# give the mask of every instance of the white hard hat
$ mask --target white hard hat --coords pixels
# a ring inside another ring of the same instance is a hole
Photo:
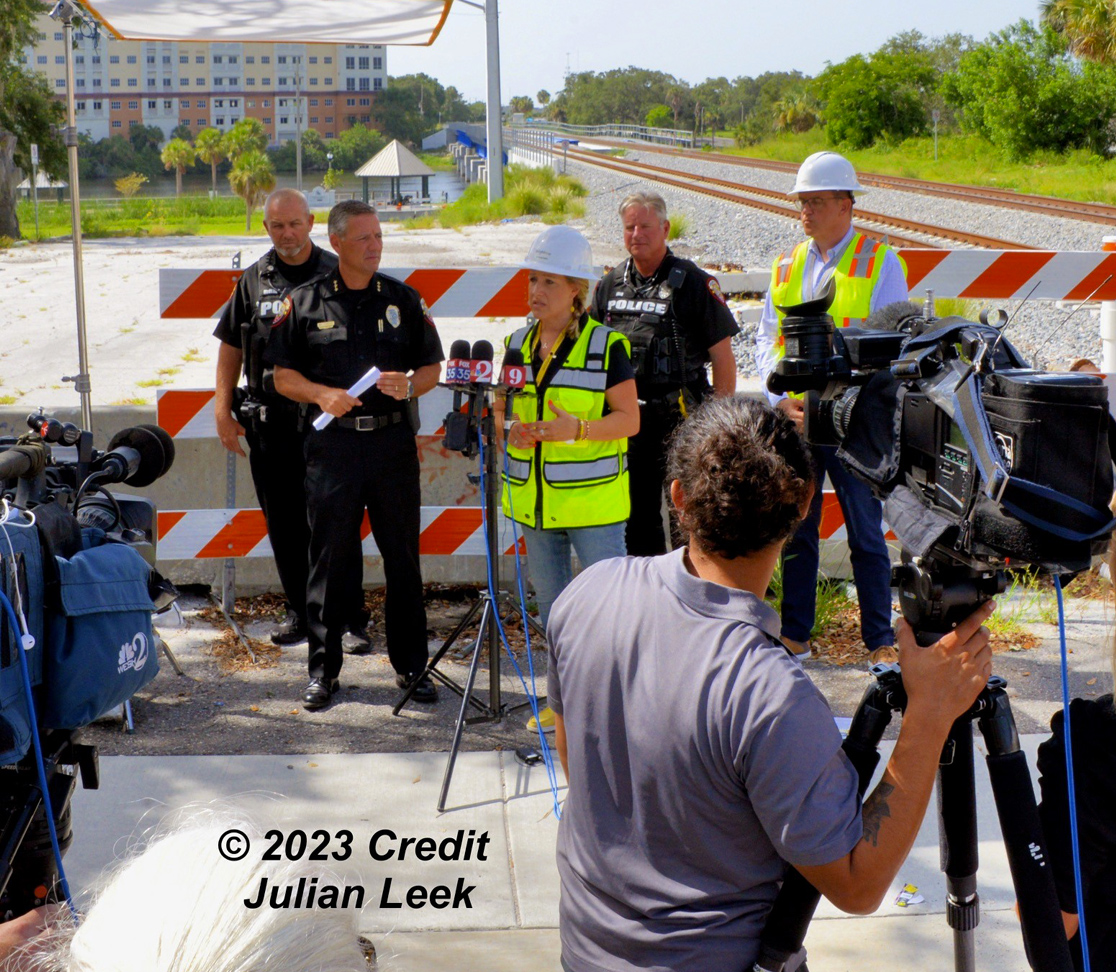
[[[794,186],[787,196],[795,197],[803,192],[826,191],[848,191],[858,196],[866,191],[860,184],[853,166],[846,158],[834,152],[822,151],[810,155],[799,167]]]
[[[531,245],[522,265],[526,269],[592,281],[598,276],[594,269],[590,242],[579,232],[565,225],[556,225],[547,228],[538,235]]]

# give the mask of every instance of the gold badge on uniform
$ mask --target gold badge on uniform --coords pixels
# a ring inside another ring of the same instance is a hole
[[[327,321],[317,322],[316,326],[318,330],[327,330],[331,329],[335,327],[335,321],[331,320]]]
[[[396,305],[389,305],[386,310],[385,315],[388,322],[393,328],[398,328],[401,320],[400,311]]]

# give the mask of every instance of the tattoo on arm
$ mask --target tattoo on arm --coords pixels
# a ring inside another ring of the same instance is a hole
[[[874,846],[878,846],[879,833],[883,821],[891,816],[888,798],[894,790],[894,786],[882,781],[864,803],[862,813],[863,831],[862,840]]]

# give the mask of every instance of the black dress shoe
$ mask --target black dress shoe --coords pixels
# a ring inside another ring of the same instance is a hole
[[[301,616],[294,612],[288,612],[286,618],[277,627],[270,637],[272,642],[277,645],[290,645],[307,639],[307,632],[305,624]]]
[[[350,627],[343,632],[341,642],[343,652],[353,655],[365,655],[371,651],[371,640],[364,624],[354,622]]]
[[[319,710],[329,705],[334,694],[340,690],[339,679],[311,678],[302,696],[303,707],[308,710]]]
[[[417,678],[417,684],[411,696],[413,700],[420,703],[433,704],[438,700],[438,690],[428,675],[410,673],[412,674],[396,674],[396,680],[397,686],[402,689],[407,689]]]

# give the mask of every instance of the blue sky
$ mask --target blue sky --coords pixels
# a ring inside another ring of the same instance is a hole
[[[796,69],[815,75],[827,60],[837,62],[857,52],[868,53],[899,31],[917,29],[930,37],[959,31],[980,39],[1022,18],[1038,19],[1039,0],[934,0],[927,2],[868,0],[823,3],[816,0],[777,0],[762,4],[746,0],[499,0],[502,100],[544,88],[554,94],[562,88],[566,71],[602,71],[631,65],[670,73],[695,85],[707,77],[753,75],[766,71]],[[423,71],[446,85],[455,84],[469,101],[485,98],[485,35],[483,11],[455,2],[439,38],[429,48],[389,48],[388,69],[391,76]]]

